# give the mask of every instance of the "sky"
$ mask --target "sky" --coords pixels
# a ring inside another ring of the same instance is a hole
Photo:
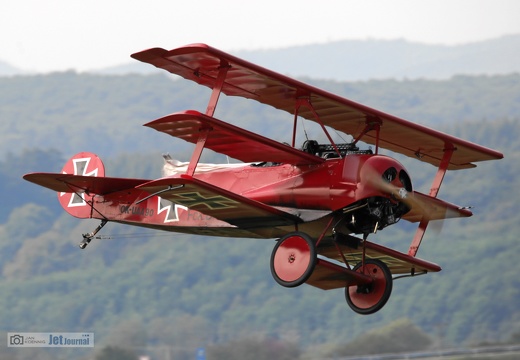
[[[514,0],[315,0],[271,0],[255,1],[233,0],[150,0],[146,1],[124,0],[3,0],[0,9],[0,60],[25,71],[42,72],[71,70],[84,71],[131,63],[130,54],[152,47],[171,49],[191,43],[202,42],[228,52],[275,48],[343,40],[384,39],[401,39],[429,44],[455,45],[491,39],[510,34],[520,34],[520,1]]]

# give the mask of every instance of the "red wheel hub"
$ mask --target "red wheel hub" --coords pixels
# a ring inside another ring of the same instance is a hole
[[[296,234],[291,234],[280,240],[273,251],[271,262],[271,268],[275,280],[284,286],[291,287],[297,286],[306,281],[311,274],[314,268],[316,258],[316,254],[313,241],[304,234],[298,233]]]
[[[371,314],[381,309],[386,303],[391,293],[393,280],[390,272],[388,268],[382,261],[375,260],[366,260],[364,267],[360,264],[356,266],[353,270],[362,273],[371,277],[373,281],[368,284],[346,287],[346,298],[349,305],[353,310],[360,314]]]
[[[386,285],[386,279],[383,272],[376,264],[366,264],[363,273],[372,277],[373,279],[373,283],[363,286],[351,286],[349,289],[350,296],[353,304],[360,308],[369,308],[377,304],[384,294]]]
[[[311,257],[311,251],[309,246],[304,239],[298,236],[291,236],[283,241],[277,249],[274,259],[274,267],[277,274],[283,281],[289,282],[294,281],[303,276],[309,265]]]

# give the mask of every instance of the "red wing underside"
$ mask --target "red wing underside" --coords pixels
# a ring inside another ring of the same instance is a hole
[[[244,162],[257,162],[264,161],[295,164],[313,164],[322,163],[324,159],[296,149],[286,145],[208,116],[195,111],[183,111],[155,120],[144,125],[194,144],[198,143],[202,131],[208,131],[207,138],[204,146],[216,152],[224,154]]]
[[[500,159],[504,156],[499,152],[387,114],[298,81],[243,60],[203,44],[193,44],[169,51],[158,48],[149,49],[132,55],[135,59],[146,62],[210,88],[215,88],[220,67],[229,67],[222,89],[223,94],[252,99],[285,111],[294,115],[297,99],[304,99],[310,103],[324,125],[358,138],[368,123],[380,123],[379,146],[438,166],[446,149],[455,149],[447,169],[461,169],[474,167],[473,162],[496,159]],[[302,105],[298,112],[299,115],[312,121],[317,121],[312,110]],[[372,144],[376,144],[376,133],[372,131],[363,136],[362,141]]]
[[[223,221],[225,221],[240,228],[256,228],[289,225],[301,222],[300,218],[293,215],[261,203],[244,197],[196,179],[182,174],[180,178],[164,178],[146,183],[139,186],[138,188],[152,194],[159,194],[163,198]]]
[[[127,189],[133,188],[137,186],[150,181],[151,180],[137,179],[118,178],[85,176],[68,174],[52,173],[31,173],[22,177],[26,180],[55,191],[67,193],[74,192],[86,192],[92,194],[102,195]]]
[[[325,258],[320,258],[316,267],[307,284],[326,290],[338,288],[343,288],[348,285],[361,284],[364,280],[352,271],[344,267],[326,260],[326,258],[336,260],[343,263],[343,258],[334,243],[331,242],[327,244],[321,244],[318,248],[318,254]],[[382,261],[386,264],[393,275],[418,274],[426,272],[438,272],[442,270],[438,265],[397,251],[377,244],[366,241],[365,243],[367,259],[378,259]],[[344,244],[336,243],[341,250],[350,266],[352,267],[361,262],[363,258],[362,247],[361,243],[353,248]]]

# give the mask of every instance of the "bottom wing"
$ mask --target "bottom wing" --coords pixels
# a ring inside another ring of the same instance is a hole
[[[164,178],[143,184],[137,187],[153,195],[159,195],[163,198],[197,211],[204,214],[227,222],[241,228],[252,228],[278,226],[289,225],[302,222],[299,217],[257,201],[255,201],[186,175],[181,175],[180,177]]]
[[[151,180],[122,178],[100,177],[75,175],[58,173],[31,173],[23,176],[24,179],[36,184],[61,193],[80,192],[84,192],[92,194],[103,195],[135,187]]]

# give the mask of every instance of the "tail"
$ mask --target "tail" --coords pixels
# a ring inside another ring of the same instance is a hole
[[[104,177],[105,173],[104,164],[98,156],[92,153],[86,152],[82,152],[75,155],[66,162],[61,172],[62,174],[66,174],[83,176]],[[69,214],[78,218],[90,218],[92,214],[92,209],[87,202],[91,201],[94,194],[90,194],[83,191],[79,191],[75,192],[57,192],[58,198],[61,205]]]

